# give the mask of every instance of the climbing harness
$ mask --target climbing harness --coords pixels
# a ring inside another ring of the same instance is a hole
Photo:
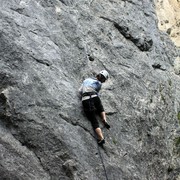
[[[89,107],[88,111],[93,112],[91,111],[95,111],[95,107],[93,102],[92,99],[92,98],[97,96],[97,93],[93,92],[86,92],[85,94],[84,92],[82,96],[84,97],[82,98],[87,97],[89,100],[90,98],[89,103]]]

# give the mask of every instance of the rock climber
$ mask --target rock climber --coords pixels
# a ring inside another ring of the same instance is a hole
[[[111,126],[107,123],[106,116],[103,106],[99,97],[98,94],[101,88],[102,84],[103,83],[109,78],[109,74],[106,70],[102,70],[97,74],[96,78],[88,78],[84,80],[79,90],[80,93],[82,98],[82,103],[84,111],[89,121],[91,122],[92,126],[96,133],[97,134],[98,144],[101,145],[105,143],[105,139],[102,133],[102,131],[99,125],[98,121],[96,117],[96,113],[98,113],[100,116],[106,128],[109,129],[110,127]]]

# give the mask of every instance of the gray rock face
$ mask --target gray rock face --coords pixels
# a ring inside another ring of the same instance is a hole
[[[0,11],[0,132],[0,179],[21,180],[68,180],[72,179],[77,180],[102,180],[106,179],[113,180],[147,180],[151,179],[162,180],[175,180],[180,178],[180,127],[180,76],[174,72],[174,62],[180,54],[179,50],[173,44],[166,34],[159,31],[157,27],[157,19],[153,1],[126,0],[121,1],[111,0],[80,0],[76,1],[72,0],[0,0],[1,4]],[[110,131],[103,128],[103,132],[106,139],[105,149],[98,148],[91,125],[84,115],[78,93],[78,89],[84,78],[94,75],[102,69],[106,69],[110,74],[110,79],[103,85],[100,95],[107,114],[107,119],[111,127]]]

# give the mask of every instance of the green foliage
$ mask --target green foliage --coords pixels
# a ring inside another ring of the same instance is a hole
[[[172,94],[171,90],[172,86],[172,80],[171,79],[167,79],[169,80],[167,81],[169,86],[166,85],[162,83],[159,84],[159,91],[161,99],[162,100],[164,104],[168,104],[168,102],[167,102],[169,98],[172,98]]]
[[[159,92],[161,93],[163,91],[164,87],[162,84],[159,84]]]
[[[166,100],[164,95],[162,93],[161,95],[161,99],[164,103],[165,104],[166,104]]]
[[[113,136],[113,140],[112,138],[114,144],[117,145],[117,142],[115,138]]]
[[[172,82],[170,78],[168,81],[169,86],[172,86]]]
[[[180,146],[180,137],[177,137],[175,140],[175,145],[176,147]]]
[[[174,151],[180,158],[180,137],[176,137],[174,141],[175,145]]]
[[[180,110],[177,115],[178,121],[179,119],[179,125],[180,123]]]
[[[179,119],[179,125],[180,123],[180,110],[177,115],[178,121]]]
[[[160,38],[163,42],[164,41],[164,37],[160,36]]]

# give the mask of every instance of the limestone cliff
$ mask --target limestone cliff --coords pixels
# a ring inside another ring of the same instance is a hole
[[[167,34],[158,29],[158,20],[154,1],[135,0],[9,0],[0,0],[0,117],[0,179],[5,180],[106,180],[180,180],[180,77],[179,50],[172,42]],[[94,75],[104,68],[110,73],[110,79],[103,85],[100,95],[107,114],[107,119],[111,127],[109,131],[103,127],[103,132],[106,138],[105,149],[98,148],[91,125],[84,115],[78,93],[78,89],[84,78]]]
[[[157,13],[159,22],[158,25],[159,29],[168,33],[170,36],[172,40],[175,44],[176,46],[180,47],[180,1],[178,0],[155,0],[156,8]]]

